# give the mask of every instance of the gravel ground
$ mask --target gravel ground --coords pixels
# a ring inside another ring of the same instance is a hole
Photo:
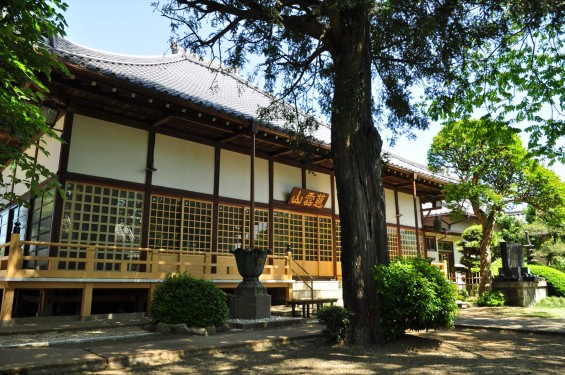
[[[71,330],[65,330],[9,335],[0,335],[0,347],[14,347],[31,346],[35,347],[81,343],[130,339],[131,340],[142,337],[147,338],[147,336],[159,336],[159,334],[149,331],[141,325],[133,325],[131,326],[103,327],[93,329]],[[289,318],[274,316],[268,318],[251,320],[239,319],[230,320],[229,322],[241,324],[272,321],[283,320],[288,320]],[[241,329],[232,329],[232,331],[237,331]]]
[[[451,330],[410,333],[402,340],[379,347],[351,348],[329,344],[319,339],[278,346],[259,351],[247,348],[188,356],[177,362],[157,363],[124,368],[110,368],[106,370],[86,373],[94,375],[188,374],[253,374],[257,373],[276,374],[353,374],[395,373],[408,374],[497,374],[508,371],[517,374],[565,374],[565,335],[534,334],[506,331],[471,329],[456,329]],[[0,336],[0,347],[19,345],[60,345],[60,341],[88,342],[113,339],[144,340],[160,339],[157,335],[138,337],[149,333],[140,326],[124,327],[107,327],[96,329],[76,331],[63,331],[11,336]],[[497,317],[500,312],[489,309],[470,309],[462,312],[462,316]]]
[[[0,347],[11,347],[32,346],[37,347],[53,345],[71,344],[86,342],[102,341],[129,338],[131,339],[154,335],[154,333],[147,331],[141,326],[128,326],[126,327],[107,327],[94,329],[80,330],[68,330],[41,332],[28,334],[6,335],[0,335]]]
[[[412,333],[402,340],[379,347],[361,348],[350,348],[328,344],[320,340],[309,341],[280,346],[258,351],[247,348],[209,354],[192,355],[174,363],[156,363],[150,366],[142,365],[129,368],[117,368],[87,373],[92,375],[189,374],[215,375],[222,374],[303,374],[348,375],[384,373],[419,374],[499,374],[503,372],[518,374],[565,374],[565,337],[556,335],[528,334],[515,332],[472,329],[453,330]]]

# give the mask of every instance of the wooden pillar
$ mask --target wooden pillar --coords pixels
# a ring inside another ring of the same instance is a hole
[[[336,238],[337,224],[336,218],[335,195],[336,197],[335,190],[335,181],[334,174],[330,174],[330,197],[331,201],[332,221],[332,245],[333,275],[336,280],[338,279],[337,260]]]
[[[13,307],[14,297],[15,293],[15,289],[6,285],[3,291],[3,295],[1,308],[0,313],[0,320],[7,321],[11,320]]]
[[[287,255],[287,260],[288,258],[287,266],[287,270],[289,277],[290,275],[290,280],[292,280],[292,252],[288,250]],[[293,283],[288,283],[287,293],[286,297],[286,301],[292,300],[293,298]]]
[[[38,316],[51,316],[52,314],[52,310],[53,306],[52,301],[53,300],[52,295],[52,291],[44,289],[40,290],[40,301],[38,311]]]
[[[81,319],[83,319],[90,316],[91,314],[92,305],[93,289],[93,283],[85,283],[82,291],[81,308]]]
[[[399,209],[398,191],[394,190],[395,209],[396,215],[396,220],[397,242],[398,254],[400,258],[402,255],[402,247],[400,222],[400,217],[402,216]]]
[[[65,114],[64,125],[62,137],[61,149],[60,153],[57,177],[63,189],[66,188],[68,165],[70,154],[70,146],[71,142],[74,117],[74,108],[68,108]],[[59,242],[63,219],[64,203],[64,197],[56,191],[54,201],[54,209],[53,218],[51,226],[51,242]],[[58,256],[58,247],[53,246],[49,248],[49,256]]]
[[[415,173],[414,172],[412,184],[413,186],[413,197],[414,215],[415,223],[417,247],[417,254],[420,258],[421,254],[421,245],[419,229],[418,217],[417,198],[417,185],[416,187],[417,174]]]
[[[7,268],[6,277],[13,277],[17,275],[17,271],[21,270],[22,263],[23,253],[22,249],[20,245],[20,240],[19,227],[12,234],[10,244],[9,251]]]
[[[149,308],[151,301],[152,296],[158,284],[158,283],[153,282],[149,284],[147,300],[148,302],[148,308]]]

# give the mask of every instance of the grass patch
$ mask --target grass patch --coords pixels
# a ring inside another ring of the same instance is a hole
[[[556,308],[548,307],[542,307],[534,306],[532,307],[523,308],[519,307],[504,307],[496,308],[496,313],[498,313],[505,317],[515,317],[536,318],[565,319],[565,307]]]
[[[535,306],[535,307],[544,308],[565,308],[565,297],[558,297],[552,296],[544,299],[538,302]]]

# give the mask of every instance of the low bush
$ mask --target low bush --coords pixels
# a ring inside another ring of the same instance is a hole
[[[183,323],[189,326],[203,327],[224,325],[228,317],[227,295],[208,280],[194,278],[185,273],[167,275],[164,281],[157,286],[153,293],[149,311],[152,322],[157,323],[178,324]]]
[[[329,306],[321,308],[318,314],[318,319],[326,327],[322,330],[322,334],[327,340],[340,342],[345,341],[348,329],[351,321],[352,313],[343,307],[339,306]]]
[[[469,291],[465,288],[461,289],[458,289],[457,292],[457,298],[463,301],[467,300],[470,296],[470,295]]]
[[[487,291],[479,296],[476,301],[477,306],[484,307],[493,307],[504,306],[505,302],[505,298],[501,291]]]
[[[382,327],[386,341],[393,341],[403,336],[407,330],[417,330],[453,327],[453,321],[457,314],[458,310],[456,303],[456,287],[445,279],[439,269],[431,265],[429,261],[417,258],[396,260],[388,265],[380,265],[375,268],[375,276],[378,304],[380,310]]]
[[[565,273],[551,267],[539,264],[529,264],[528,266],[530,269],[532,274],[540,276],[546,279],[548,286],[548,294],[551,296],[565,297]]]
[[[553,258],[551,263],[551,267],[556,269],[562,272],[565,272],[565,256],[557,256]]]
[[[551,296],[553,297],[548,297],[543,299],[535,304],[535,307],[544,308],[565,308],[565,297],[557,297]]]

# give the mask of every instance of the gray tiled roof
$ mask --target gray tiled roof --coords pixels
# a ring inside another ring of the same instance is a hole
[[[150,56],[133,56],[102,51],[82,46],[61,38],[56,38],[52,47],[53,51],[62,58],[93,71],[183,99],[195,104],[210,108],[248,120],[258,120],[258,110],[269,105],[274,98],[270,94],[250,83],[231,70],[193,55],[184,52],[170,55]],[[432,173],[423,165],[408,160],[388,152],[388,164],[451,184],[456,181],[450,177]],[[320,122],[320,126],[312,135],[322,143],[330,144],[331,132],[327,124]],[[290,126],[282,120],[274,121],[265,125],[285,131]]]
[[[167,94],[247,120],[258,120],[258,110],[269,105],[274,97],[250,83],[231,70],[218,64],[203,60],[196,56],[184,52],[170,55],[154,56],[135,56],[119,54],[88,48],[58,37],[54,43],[53,49],[56,54],[72,63],[81,65],[87,69],[133,83],[158,92]],[[329,144],[330,138],[330,132],[327,125],[321,124],[320,128],[314,133],[315,137],[324,143]],[[284,121],[280,120],[266,124],[284,131],[288,125]]]
[[[422,177],[426,177],[446,183],[456,183],[459,181],[457,179],[451,176],[435,173],[429,170],[425,165],[412,161],[400,156],[394,154],[388,151],[385,151],[385,160],[389,166],[395,166],[405,170],[407,170],[417,174]]]

